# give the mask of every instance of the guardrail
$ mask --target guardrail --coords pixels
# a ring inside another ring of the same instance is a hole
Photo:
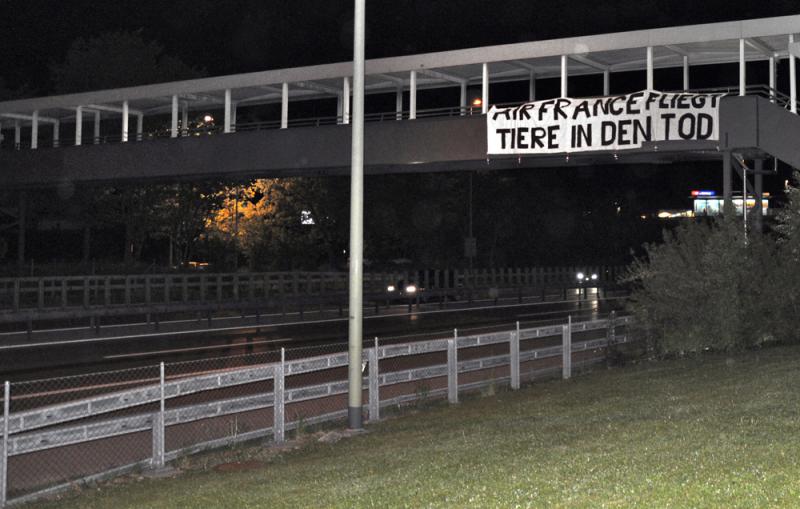
[[[268,272],[264,273],[213,273],[122,275],[0,278],[0,314],[32,310],[53,310],[143,306],[158,306],[182,304],[202,304],[232,302],[259,302],[317,296],[340,294],[348,289],[348,274],[343,272]],[[593,267],[587,268],[565,267],[531,267],[472,270],[412,270],[390,273],[364,274],[364,293],[380,293],[386,291],[386,286],[401,280],[415,282],[427,291],[472,288],[531,286],[559,283],[574,283],[577,272],[598,275],[597,283],[614,282],[620,269],[616,267]]]
[[[342,419],[346,415],[347,369],[348,356],[345,344],[283,351],[265,363],[245,368],[225,369],[197,374],[168,375],[170,366],[161,365],[156,380],[131,389],[13,412],[18,398],[51,397],[46,393],[34,395],[32,381],[5,385],[2,448],[0,456],[0,505],[29,501],[83,483],[119,475],[140,468],[163,467],[166,462],[196,452],[262,437],[272,437],[274,442],[284,442],[287,430],[302,430],[306,425]],[[522,382],[559,373],[564,378],[571,377],[575,368],[602,361],[607,348],[630,341],[625,330],[631,318],[611,315],[606,319],[535,328],[520,328],[520,324],[501,332],[460,337],[456,331],[448,338],[382,346],[376,337],[374,345],[364,350],[364,383],[369,419],[374,422],[387,407],[434,397],[445,397],[454,404],[461,392],[506,383],[517,390]]]

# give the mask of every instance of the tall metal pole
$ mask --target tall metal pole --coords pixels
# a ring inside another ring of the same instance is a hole
[[[363,315],[362,299],[363,285],[363,233],[364,125],[364,86],[365,0],[355,0],[354,33],[353,110],[352,127],[351,188],[350,246],[349,277],[349,358],[348,376],[349,380],[348,423],[350,429],[363,429],[362,402],[362,325]]]

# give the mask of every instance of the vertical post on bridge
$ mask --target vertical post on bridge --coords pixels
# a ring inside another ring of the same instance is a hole
[[[690,87],[689,56],[684,54],[683,59],[683,90],[688,91]]]
[[[343,105],[342,120],[342,124],[350,124],[351,106],[350,107],[351,97],[351,93],[350,78],[346,76],[343,79],[342,107]]]
[[[351,162],[350,243],[349,269],[348,374],[349,387],[348,402],[348,428],[355,430],[363,429],[362,400],[362,343],[363,321],[363,220],[364,170],[364,101],[365,59],[364,55],[365,37],[365,0],[355,0],[353,70],[353,104]]]
[[[770,90],[769,92],[770,102],[775,103],[776,81],[776,60],[774,56],[769,58],[769,86]]]
[[[93,132],[93,144],[99,144],[100,142],[101,113],[99,110],[94,111]]]
[[[447,347],[448,386],[448,401],[450,404],[454,404],[458,403],[458,363],[457,350],[458,334],[457,329],[454,329],[454,337],[448,340]]]
[[[402,120],[403,116],[403,89],[402,85],[398,85],[396,89],[395,110],[396,108],[396,120]]]
[[[82,143],[82,138],[83,116],[83,110],[82,106],[77,106],[76,110],[75,125],[75,146],[80,146]]]
[[[796,65],[796,59],[790,50],[789,52],[790,96],[790,112],[797,114],[797,88]],[[794,34],[789,34],[789,46],[795,42],[795,38]]]
[[[564,98],[568,96],[568,68],[567,55],[561,55],[561,72],[560,93],[560,97]]]
[[[123,101],[122,108],[122,117],[121,138],[121,142],[128,142],[129,128],[129,104],[127,100]]]
[[[0,508],[5,507],[7,500],[7,485],[8,449],[9,427],[10,403],[10,382],[6,381],[4,385],[3,414],[2,456],[0,456]]]
[[[572,326],[571,315],[569,315],[567,324],[563,326],[562,331],[562,379],[568,379],[571,377],[572,359]]]
[[[742,37],[739,40],[739,96],[746,96],[746,72],[745,49],[745,41]]]
[[[652,46],[648,46],[646,52],[646,60],[647,72],[646,70],[647,78],[647,90],[654,90],[654,52]]]
[[[285,349],[281,347],[281,355],[280,362],[275,365],[273,379],[274,386],[273,393],[273,441],[277,444],[283,443],[285,439]]]
[[[529,72],[529,78],[528,83],[529,87],[528,94],[528,99],[530,103],[536,100],[536,75],[535,71],[531,69]]]
[[[227,134],[231,132],[232,118],[232,92],[230,88],[224,90],[224,115],[223,132]]]
[[[281,103],[281,119],[280,128],[285,130],[288,126],[288,118],[289,96],[289,87],[287,82],[282,82]]]
[[[482,114],[486,114],[488,112],[489,102],[489,76],[488,63],[483,63],[482,68],[482,106],[481,110]]]
[[[520,388],[520,324],[518,320],[516,323],[516,330],[512,332],[510,346],[510,377],[511,379],[510,384],[512,389],[516,390]]]
[[[30,149],[38,149],[39,121],[39,111],[35,110],[32,115],[31,124],[31,142]]]
[[[171,99],[171,119],[170,138],[178,138],[178,126],[179,104],[179,100],[177,95],[173,95]]]
[[[369,421],[376,421],[380,419],[380,402],[379,363],[379,341],[377,336],[374,340],[374,347],[369,350],[369,411]]]
[[[417,72],[413,70],[410,73],[409,103],[409,119],[416,119],[417,107]]]

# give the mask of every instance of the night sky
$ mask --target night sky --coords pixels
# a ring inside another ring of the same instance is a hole
[[[352,43],[352,2],[348,0],[138,0],[90,1],[0,0],[0,31],[3,40],[0,74],[10,89],[25,85],[39,94],[47,94],[51,86],[49,64],[62,61],[68,47],[77,37],[93,37],[107,31],[142,31],[144,38],[161,42],[166,52],[211,75],[217,75],[350,60]],[[622,0],[603,2],[588,0],[559,1],[523,0],[367,0],[367,58],[371,58],[637,29],[793,14],[800,12],[797,0],[770,0],[766,2],[723,0]]]

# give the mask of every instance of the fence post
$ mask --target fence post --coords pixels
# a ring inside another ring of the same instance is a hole
[[[609,315],[607,326],[607,347],[611,347],[616,344],[616,313],[613,309]]]
[[[0,507],[5,507],[7,500],[7,483],[8,451],[10,400],[10,382],[6,381],[4,385],[3,425],[2,448],[2,456],[0,456]]]
[[[516,331],[511,333],[510,350],[510,365],[511,387],[512,389],[516,390],[520,388],[520,325],[518,320],[516,323]]]
[[[379,341],[377,336],[374,340],[374,348],[370,349],[368,354],[369,370],[369,421],[376,421],[380,419],[379,369]]]
[[[276,364],[274,374],[274,390],[273,413],[274,420],[273,427],[273,438],[275,443],[279,444],[284,442],[285,434],[284,403],[284,378],[285,356],[285,349],[281,347],[281,358],[280,363]]]
[[[160,364],[160,404],[159,412],[153,415],[153,444],[152,465],[156,468],[163,468],[165,465],[165,377],[165,366],[162,361]]]
[[[572,356],[571,352],[572,348],[571,334],[572,330],[571,323],[571,315],[569,315],[567,324],[563,326],[562,333],[562,378],[567,379],[571,378]]]
[[[454,337],[448,340],[447,360],[448,372],[448,399],[449,403],[454,404],[458,403],[458,371],[457,348],[457,344],[458,338],[457,329],[454,329]]]

